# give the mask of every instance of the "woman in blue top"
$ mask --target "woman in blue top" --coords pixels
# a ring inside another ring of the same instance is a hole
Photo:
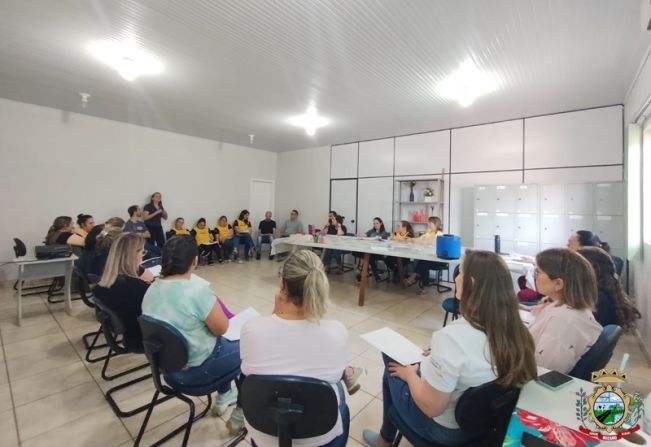
[[[165,380],[172,385],[199,386],[210,384],[220,380],[225,384],[218,390],[218,395],[212,407],[212,414],[220,416],[237,401],[237,389],[231,386],[231,382],[240,372],[240,360],[239,341],[230,341],[220,336],[227,331],[229,322],[208,284],[192,274],[198,263],[198,247],[193,237],[185,235],[172,237],[163,248],[161,277],[148,288],[142,303],[142,314],[166,322],[176,328],[185,337],[188,348],[188,364],[179,371],[165,373]],[[241,418],[238,422],[228,421],[227,426],[233,433],[239,432],[244,424]]]
[[[379,217],[373,217],[373,227],[365,233],[366,237],[371,238],[379,238],[385,240],[388,238],[389,234],[385,229],[382,219]],[[380,281],[381,279],[379,276],[377,269],[377,259],[384,259],[384,256],[375,255],[371,254],[369,258],[369,263],[371,271],[376,281]],[[360,281],[361,277],[361,273],[358,273],[356,277],[357,281]]]
[[[165,233],[162,227],[161,219],[167,220],[168,214],[164,208],[162,202],[162,196],[160,192],[156,192],[151,195],[150,202],[143,207],[143,218],[145,222],[145,225],[151,236],[148,242],[156,245],[160,250],[165,243]]]

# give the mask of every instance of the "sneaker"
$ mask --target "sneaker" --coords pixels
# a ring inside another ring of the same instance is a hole
[[[344,377],[343,380],[346,386],[349,395],[353,395],[355,393],[361,388],[361,384],[358,382],[361,376],[366,374],[366,369],[359,367],[352,367],[353,371],[352,376],[348,377]]]
[[[364,429],[363,432],[363,440],[366,445],[370,447],[376,447],[379,434],[372,430],[368,429]]]
[[[261,256],[262,255],[258,252],[257,254],[256,252],[256,260],[260,260]]]
[[[274,259],[274,255],[269,255],[269,260],[273,260]]]
[[[236,404],[238,393],[237,388],[233,387],[226,393],[222,394],[218,394],[212,405],[211,410],[212,415],[217,416],[222,416],[227,410],[229,406]]]
[[[229,431],[230,435],[233,436],[240,434],[244,428],[244,417],[242,408],[238,406],[238,407],[234,408],[227,422],[226,421],[226,426]]]

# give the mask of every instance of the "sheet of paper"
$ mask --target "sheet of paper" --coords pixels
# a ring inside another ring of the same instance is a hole
[[[520,309],[519,308],[519,313],[522,320],[525,325],[528,326],[533,322],[534,318],[535,318],[531,312]]]
[[[250,307],[237,314],[229,320],[229,326],[227,332],[223,336],[227,339],[231,341],[235,341],[240,340],[241,332],[242,328],[246,322],[255,317],[260,315],[254,308]]]
[[[205,242],[199,245],[211,246],[212,245],[219,244],[219,241],[214,241],[210,242]]]
[[[400,334],[389,328],[384,328],[361,335],[362,338],[385,354],[392,358],[397,362],[403,365],[407,365],[421,362],[425,358],[422,354],[422,348],[413,343]]]
[[[161,265],[156,265],[145,269],[151,272],[154,277],[154,278],[158,278],[160,276],[162,267]]]

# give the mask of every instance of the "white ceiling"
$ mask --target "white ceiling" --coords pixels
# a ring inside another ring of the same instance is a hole
[[[255,134],[254,147],[279,151],[383,137],[590,107],[622,103],[651,38],[651,34],[640,31],[640,0],[132,0],[0,0],[0,96],[12,99],[249,146],[249,134]],[[142,46],[160,57],[167,68],[163,74],[129,83],[89,56],[85,46],[92,40],[122,38],[132,34]],[[435,85],[469,57],[480,67],[498,74],[504,82],[499,91],[480,98],[468,109],[436,96]],[[332,124],[312,137],[286,123],[289,116],[304,112],[310,100],[315,102],[321,114],[332,118]],[[91,93],[89,107],[82,111],[79,91]]]

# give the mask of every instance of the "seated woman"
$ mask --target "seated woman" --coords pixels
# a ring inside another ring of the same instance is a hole
[[[184,218],[178,216],[175,220],[173,228],[166,234],[167,238],[169,238],[176,235],[189,235],[192,233],[188,229],[184,227]]]
[[[244,246],[244,259],[248,261],[250,256],[250,252],[255,246],[253,240],[251,236],[251,230],[252,226],[249,220],[249,214],[248,210],[242,210],[239,215],[237,219],[234,220],[233,227],[234,233],[239,239],[239,244]]]
[[[112,246],[119,236],[123,234],[123,228],[111,226],[106,224],[96,237],[95,242],[95,249],[94,247],[95,256],[90,261],[87,273],[91,273],[98,276],[102,276],[103,274],[110,250]]]
[[[75,262],[75,265],[86,275],[90,273],[101,277],[101,271],[99,275],[92,270],[97,255],[96,248],[98,237],[104,229],[105,225],[104,224],[100,224],[94,226],[89,232],[85,239],[85,244],[79,257]]]
[[[429,284],[429,273],[431,269],[444,269],[448,267],[445,263],[420,260],[415,263],[414,269],[416,271],[403,281],[406,287],[413,285],[418,279],[420,286],[418,294],[422,295],[426,293],[425,287]],[[412,241],[417,244],[428,245],[435,247],[438,236],[443,234],[443,228],[441,218],[434,216],[428,217],[428,227],[426,232]]]
[[[640,312],[628,298],[623,290],[616,273],[614,264],[609,254],[602,249],[597,247],[581,247],[576,251],[591,263],[597,279],[597,295],[596,310],[594,313],[595,320],[604,327],[613,324],[621,326],[625,331],[630,332],[635,329],[635,320],[641,318]]]
[[[518,307],[509,270],[504,261],[495,253],[484,251],[467,251],[462,262],[459,274],[455,280],[457,297],[460,301],[460,318],[433,333],[427,356],[420,365],[420,375],[418,365],[402,366],[384,355],[386,368],[383,378],[383,420],[380,434],[364,429],[363,437],[367,445],[374,447],[389,447],[396,436],[397,428],[388,417],[389,408],[394,407],[408,426],[422,437],[438,445],[455,446],[468,441],[469,435],[460,429],[455,417],[456,404],[461,395],[469,388],[493,381],[505,387],[520,387],[537,376],[533,339],[519,318]]]
[[[611,256],[615,266],[615,270],[618,275],[620,275],[623,269],[623,261],[620,257],[612,255],[610,245],[606,242],[602,241],[599,236],[590,231],[584,230],[580,230],[571,234],[568,240],[567,248],[573,251],[577,250],[581,247],[598,247],[606,251]]]
[[[54,221],[47,233],[44,242],[46,245],[65,244],[75,247],[83,247],[85,242],[84,238],[74,233],[74,228],[73,219],[68,216],[58,216]]]
[[[539,366],[565,373],[571,371],[581,357],[596,341],[602,331],[602,327],[595,319],[592,313],[596,301],[597,285],[594,272],[589,262],[580,255],[567,249],[555,248],[542,251],[536,257],[535,281],[538,291],[545,296],[538,305],[531,310],[535,317],[529,328],[536,345],[536,362]]]
[[[389,239],[401,242],[411,242],[415,236],[411,225],[408,221],[402,220],[398,224],[395,233],[389,236]],[[399,273],[398,262],[399,262],[404,274],[409,263],[409,259],[401,258],[397,258],[389,255],[386,259],[386,266],[391,269],[393,273],[393,282],[396,283],[402,280]]]
[[[219,250],[219,261],[220,263],[226,260],[230,263],[232,254],[241,264],[242,262],[238,255],[239,237],[235,235],[233,227],[228,222],[226,216],[220,216],[218,223],[215,229],[217,238],[220,243]]]
[[[75,229],[75,234],[85,239],[89,232],[95,225],[94,218],[90,215],[81,213],[77,217],[77,226]]]
[[[213,404],[212,413],[220,416],[237,401],[237,389],[231,386],[231,381],[240,373],[240,360],[239,341],[230,341],[221,336],[228,330],[228,320],[212,291],[205,283],[191,279],[198,262],[198,247],[192,236],[176,236],[167,241],[162,250],[162,264],[161,277],[150,286],[145,295],[142,305],[142,314],[168,323],[177,329],[187,341],[188,349],[188,363],[181,371],[164,373],[165,380],[172,385],[176,384],[197,387],[210,384],[222,380],[224,385],[218,389],[218,395]],[[235,433],[241,431],[241,425],[234,426],[229,419],[228,429]]]
[[[324,263],[326,273],[343,274],[343,255],[341,250],[325,249],[323,256],[323,265]],[[343,216],[339,216],[333,210],[329,214],[329,223],[322,229],[322,234],[341,236],[346,235],[347,229],[345,225],[343,225]],[[336,268],[331,270],[330,266],[333,259],[335,260]]]
[[[136,351],[142,352],[142,335],[137,318],[142,314],[141,305],[146,292],[154,278],[150,271],[145,271],[142,276],[138,274],[138,269],[143,260],[145,241],[144,237],[136,233],[122,233],[113,244],[110,249],[104,272],[98,285],[94,290],[95,296],[118,315],[125,325],[124,344],[127,348]]]
[[[209,265],[213,264],[213,253],[219,253],[214,234],[212,230],[206,225],[206,219],[202,217],[197,222],[195,226],[191,231],[191,234],[194,238],[198,246],[199,254],[199,259],[206,259]]]
[[[389,237],[389,233],[386,230],[382,220],[380,217],[373,217],[373,227],[365,233],[365,237],[372,238],[377,238],[385,240]],[[376,281],[380,281],[380,279],[377,268],[377,260],[385,258],[378,255],[371,254],[369,257],[369,265],[372,273]],[[358,273],[356,277],[358,282],[361,278],[361,273]],[[361,256],[361,253],[359,254],[354,253],[354,255]]]
[[[241,333],[242,374],[281,375],[311,377],[329,382],[334,388],[340,402],[340,415],[333,429],[325,435],[314,438],[295,440],[301,447],[324,446],[336,447],[346,445],[348,435],[349,413],[342,387],[339,383],[345,370],[347,375],[353,376],[351,368],[346,366],[347,356],[348,332],[344,325],[337,321],[324,319],[329,301],[329,284],[319,257],[309,250],[299,250],[290,255],[281,268],[273,315],[252,319],[245,324]],[[259,447],[276,447],[279,439],[257,431],[247,423],[247,429]]]

